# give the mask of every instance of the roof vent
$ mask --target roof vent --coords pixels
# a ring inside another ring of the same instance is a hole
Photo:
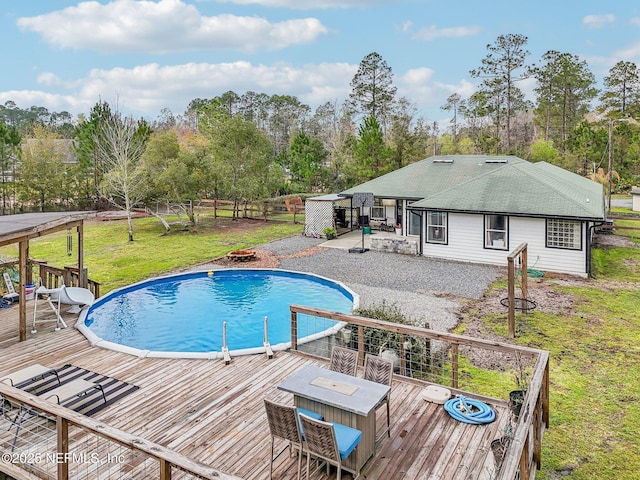
[[[449,164],[453,163],[454,160],[451,158],[435,158],[434,160],[433,158],[433,163],[440,163]]]
[[[506,157],[504,158],[499,158],[493,157],[495,158],[489,158],[485,160],[485,163],[492,164],[506,164],[508,161]]]

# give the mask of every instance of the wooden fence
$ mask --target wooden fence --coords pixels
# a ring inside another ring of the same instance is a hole
[[[237,202],[216,199],[210,200],[202,200],[197,207],[197,211],[201,214],[211,214],[214,218],[223,217],[248,218],[265,220],[273,220],[297,223],[303,223],[305,210],[304,205],[301,199],[297,198],[297,200],[289,201],[285,203],[241,201]]]

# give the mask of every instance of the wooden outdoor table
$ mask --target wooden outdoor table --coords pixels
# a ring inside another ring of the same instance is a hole
[[[306,365],[287,378],[277,388],[287,392],[293,393],[295,406],[314,411],[323,415],[325,421],[340,423],[362,431],[362,438],[355,450],[344,463],[346,467],[359,472],[362,467],[375,453],[376,428],[376,412],[375,408],[379,401],[385,397],[389,391],[391,387],[352,376],[343,374],[312,365]]]

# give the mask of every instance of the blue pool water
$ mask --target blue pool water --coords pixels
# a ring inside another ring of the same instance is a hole
[[[253,270],[233,269],[210,272],[200,272],[155,279],[117,290],[97,300],[89,309],[84,319],[84,325],[100,339],[137,349],[164,352],[219,352],[222,348],[223,321],[227,323],[227,346],[230,351],[263,347],[264,318],[268,317],[270,345],[290,342],[290,304],[297,304],[345,313],[349,313],[353,308],[354,294],[340,284],[317,276],[278,270]],[[305,325],[305,335],[312,335],[328,328],[328,323],[318,322],[317,326]]]

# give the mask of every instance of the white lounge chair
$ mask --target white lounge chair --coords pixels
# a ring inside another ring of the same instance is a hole
[[[79,313],[81,310],[80,306],[91,305],[95,299],[92,292],[86,288],[76,287],[66,287],[63,283],[60,287],[51,289],[46,288],[42,285],[37,288],[35,292],[35,300],[34,313],[32,333],[36,333],[38,299],[42,296],[45,298],[49,306],[55,315],[55,319],[57,323],[55,330],[68,327],[60,314],[61,305],[72,305],[68,312],[73,313]],[[41,322],[48,320],[37,320]]]
[[[15,290],[13,283],[10,277],[9,273],[5,272],[3,274],[4,281],[6,288],[7,292],[2,298],[10,302],[18,301],[19,295]]]

